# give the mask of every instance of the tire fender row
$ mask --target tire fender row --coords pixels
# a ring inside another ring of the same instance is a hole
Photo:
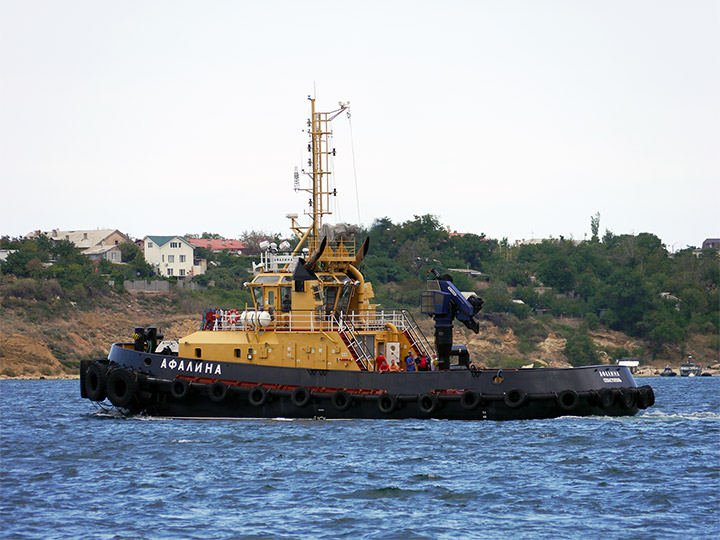
[[[484,394],[471,389],[459,393],[447,394],[431,392],[405,395],[385,392],[377,394],[354,394],[346,390],[338,390],[334,392],[315,392],[308,388],[300,386],[290,390],[270,388],[260,385],[250,387],[228,384],[219,380],[209,383],[194,382],[179,377],[171,381],[151,378],[127,368],[111,367],[107,361],[94,361],[83,365],[81,371],[81,390],[84,396],[93,401],[103,401],[107,398],[114,405],[120,408],[131,408],[139,402],[141,387],[164,386],[174,400],[184,400],[196,393],[204,394],[214,403],[222,403],[231,395],[245,395],[251,406],[262,407],[272,398],[287,398],[294,407],[301,408],[307,407],[314,399],[330,399],[331,406],[342,413],[361,400],[377,400],[378,411],[388,416],[407,403],[414,402],[422,414],[431,415],[441,409],[445,401],[458,401],[463,409],[471,412],[484,404],[501,401],[509,408],[518,409],[535,400],[554,400],[557,407],[566,412],[575,411],[585,399],[591,406],[608,410],[616,404],[625,410],[636,406],[641,410],[653,405],[656,400],[651,386],[616,388],[606,388],[579,392],[569,389],[558,392],[538,394],[528,393],[521,388],[512,388],[501,394]]]

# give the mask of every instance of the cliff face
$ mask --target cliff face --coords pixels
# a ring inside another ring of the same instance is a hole
[[[76,305],[59,309],[50,302],[46,305],[34,302],[3,309],[0,318],[0,378],[77,378],[80,360],[106,357],[112,343],[119,341],[131,341],[134,327],[152,325],[162,328],[166,339],[176,339],[198,328],[201,316],[173,311],[171,295],[132,294],[114,295],[102,299],[102,305],[89,310],[80,310]]]
[[[177,339],[199,328],[202,309],[191,312],[182,312],[177,306],[177,297],[172,293],[127,293],[103,297],[95,308],[82,310],[76,306],[68,305],[60,306],[52,302],[5,303],[0,313],[0,378],[76,378],[80,360],[106,357],[112,342],[130,341],[135,326],[156,326],[162,330],[166,339]],[[547,327],[547,337],[536,342],[529,351],[523,347],[521,341],[510,328],[500,328],[488,321],[482,321],[480,332],[476,335],[464,329],[463,325],[456,326],[454,343],[467,345],[474,363],[485,366],[514,367],[535,362],[539,365],[569,366],[563,351],[566,341],[561,334]],[[646,365],[659,368],[669,365],[677,366],[690,354],[704,366],[720,361],[717,350],[713,349],[709,336],[692,336],[684,346],[667,349],[652,361],[645,360]],[[642,347],[644,343],[617,332],[596,331],[590,334],[596,345],[605,350],[623,348],[629,351]],[[433,321],[426,317],[418,317],[418,322],[428,338],[432,341]],[[561,324],[568,326],[578,325],[580,321],[564,319]],[[601,362],[609,362],[608,353],[600,352]]]

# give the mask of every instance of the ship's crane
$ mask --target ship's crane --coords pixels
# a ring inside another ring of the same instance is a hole
[[[479,332],[479,323],[474,317],[482,308],[483,300],[474,294],[466,298],[452,282],[452,277],[448,275],[440,275],[432,268],[427,274],[436,278],[428,282],[428,290],[421,293],[421,312],[433,317],[435,324],[435,341],[440,369],[449,369],[451,355],[453,347],[453,322],[456,318],[476,334]]]

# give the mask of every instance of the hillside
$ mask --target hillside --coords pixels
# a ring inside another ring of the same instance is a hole
[[[198,328],[204,306],[183,307],[177,293],[113,293],[102,298],[92,309],[81,309],[76,305],[57,306],[59,299],[42,302],[33,300],[6,304],[0,316],[0,378],[76,378],[80,360],[106,356],[113,341],[130,341],[134,326],[154,325],[162,328],[166,339],[176,339]],[[538,365],[569,366],[564,352],[567,330],[579,327],[580,319],[559,319],[545,318],[530,336],[519,335],[510,327],[502,327],[488,320],[482,320],[480,332],[476,335],[462,327],[456,327],[455,344],[467,344],[474,362],[485,367],[516,367],[534,362]],[[719,361],[709,336],[691,335],[683,347],[668,347],[654,359],[644,358],[643,365],[648,372],[669,365],[678,366],[689,353],[705,366]],[[597,329],[589,333],[600,351],[599,356],[604,363],[610,363],[609,351],[620,349],[631,351],[643,349],[643,342],[619,332]],[[416,316],[427,337],[432,341],[433,323],[428,317]]]

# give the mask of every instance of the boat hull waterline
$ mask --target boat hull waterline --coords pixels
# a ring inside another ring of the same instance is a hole
[[[553,418],[566,415],[581,416],[598,415],[631,416],[655,403],[651,386],[637,387],[628,368],[612,366],[565,368],[474,370],[470,369],[421,372],[392,372],[331,370],[268,366],[192,359],[132,350],[131,345],[114,344],[107,359],[81,362],[81,390],[83,397],[101,402],[107,399],[117,408],[128,414],[189,418],[262,418],[387,419],[508,420]]]

